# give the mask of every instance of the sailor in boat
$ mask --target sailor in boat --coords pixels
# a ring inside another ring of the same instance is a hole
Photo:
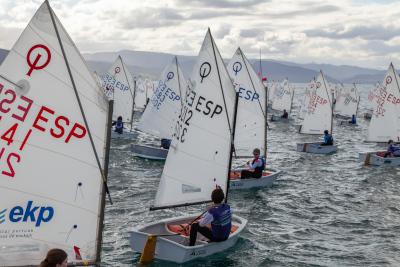
[[[288,113],[285,108],[283,111],[283,116],[282,114],[281,118],[286,119],[288,119],[289,114]]]
[[[254,158],[250,161],[247,162],[247,165],[248,169],[244,170],[241,171],[241,179],[252,178],[261,178],[263,170],[264,170],[265,164],[264,160],[260,157],[260,149],[256,148],[253,150],[253,154]]]
[[[320,146],[332,146],[333,144],[333,138],[331,134],[330,135],[328,130],[325,130],[324,133],[324,142],[320,144],[322,145]]]
[[[208,239],[212,242],[221,242],[227,240],[231,231],[231,225],[232,212],[230,207],[227,203],[222,203],[224,199],[224,194],[223,190],[219,186],[213,190],[211,195],[211,199],[214,203],[202,217],[199,221],[192,224],[190,230],[190,237],[189,246],[194,246],[196,241],[198,232]],[[211,224],[211,228],[207,227]]]
[[[161,141],[161,147],[168,150],[170,146],[171,142],[171,139],[162,138]]]
[[[123,134],[124,122],[123,124],[122,116],[119,116],[117,119],[117,121],[114,121],[112,125],[116,127],[115,128],[114,131],[119,134]]]
[[[395,144],[393,141],[394,140],[389,140],[388,143],[388,147],[386,153],[385,151],[384,157],[400,157],[400,146]]]
[[[67,260],[68,255],[67,254],[64,250],[60,249],[53,249],[49,250],[45,259],[40,263],[39,267],[67,267],[68,259]]]
[[[353,113],[351,120],[350,119],[349,123],[354,125],[358,123],[356,121],[356,117]]]

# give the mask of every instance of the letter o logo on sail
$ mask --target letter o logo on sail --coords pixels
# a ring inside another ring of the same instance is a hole
[[[203,79],[208,76],[209,76],[209,75],[211,71],[211,66],[209,62],[204,62],[200,67],[199,71],[200,71],[201,82],[200,80],[201,84],[203,80]]]
[[[120,67],[116,67],[114,70],[115,74],[113,75],[115,75],[119,73],[120,73]]]
[[[320,88],[321,87],[321,83],[319,82],[316,83],[316,88]]]
[[[46,67],[49,63],[51,59],[51,54],[50,49],[46,46],[42,44],[39,44],[32,46],[29,50],[26,57],[27,63],[30,68],[27,74],[27,76],[31,76],[33,70],[40,70]],[[46,58],[44,62],[40,65],[39,62],[43,55],[39,52],[43,50],[46,54]],[[33,60],[33,63],[31,57],[33,52],[37,52],[36,56]]]
[[[235,76],[237,76],[237,73],[241,71],[242,67],[242,64],[239,62],[235,62],[232,67],[233,71],[235,72]]]
[[[390,76],[389,75],[386,79],[386,85],[390,84],[392,81],[392,77]]]
[[[168,72],[167,77],[167,81],[168,81],[174,78],[174,73],[172,72]]]

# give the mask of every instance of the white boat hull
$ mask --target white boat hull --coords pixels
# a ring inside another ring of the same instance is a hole
[[[169,150],[160,147],[145,145],[132,144],[134,145],[131,145],[131,150],[133,153],[133,155],[141,158],[155,160],[166,160],[168,153]]]
[[[273,122],[289,122],[289,118],[283,118],[280,116],[275,115],[271,115],[270,121]]]
[[[297,151],[299,152],[303,152],[315,154],[329,154],[337,152],[337,147],[336,145],[328,146],[323,146],[322,147],[321,142],[314,142],[312,143],[298,143],[297,146]]]
[[[368,120],[370,120],[372,117],[372,113],[368,112],[364,113],[364,118]]]
[[[183,263],[200,258],[207,257],[216,253],[221,252],[230,248],[237,242],[239,235],[245,227],[247,223],[247,220],[236,215],[232,215],[232,223],[238,227],[235,232],[231,234],[227,240],[222,242],[214,242],[208,243],[199,232],[195,246],[188,246],[189,238],[182,235],[178,235],[162,237],[158,237],[155,252],[155,258],[162,260]],[[183,216],[163,220],[159,222],[149,224],[136,228],[130,232],[130,243],[133,250],[140,253],[142,252],[149,235],[172,234],[174,233],[167,229],[167,224],[176,224],[189,223],[198,216]]]
[[[386,152],[384,151],[373,151],[375,152],[359,153],[359,161],[363,162],[365,165],[382,166],[380,165],[396,166],[400,166],[400,157],[386,157],[386,158],[376,154],[379,152],[382,153]]]
[[[346,120],[351,120],[351,116],[348,116],[339,114],[335,114],[335,117],[339,119]]]
[[[239,179],[241,178],[233,179],[231,178],[230,182],[230,186],[229,189],[232,190],[238,190],[254,188],[261,187],[271,187],[275,181],[281,173],[281,171],[279,170],[269,169],[265,169],[263,175],[261,178],[257,178]],[[238,169],[235,169],[234,172],[239,172],[242,170]]]
[[[115,127],[112,127],[111,134],[111,138],[114,139],[133,139],[138,137],[138,132],[134,131],[132,131],[129,129],[124,127],[122,135],[116,132],[115,131]]]

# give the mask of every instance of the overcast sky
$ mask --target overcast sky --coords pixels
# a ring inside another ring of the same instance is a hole
[[[400,69],[400,1],[378,0],[291,0],[132,0],[51,0],[50,3],[81,52],[114,51],[125,49],[162,52],[185,55],[197,55],[200,45],[209,26],[223,57],[230,58],[239,45],[249,58],[257,58],[261,47],[263,58],[290,61],[301,63],[315,62],[320,63],[345,64],[386,69],[391,60]],[[43,0],[0,0],[0,48],[10,49]]]

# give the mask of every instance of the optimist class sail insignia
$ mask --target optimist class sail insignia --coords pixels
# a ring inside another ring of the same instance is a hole
[[[58,247],[66,251],[69,259],[80,266],[84,261],[90,264],[99,262],[103,206],[104,200],[104,175],[106,152],[108,108],[105,104],[104,97],[82,57],[71,39],[46,0],[38,10],[8,54],[0,68],[0,98],[2,103],[0,110],[0,225],[2,233],[0,237],[0,261],[2,266],[37,266],[45,256],[49,248]],[[74,247],[79,247],[82,260],[75,260]]]

